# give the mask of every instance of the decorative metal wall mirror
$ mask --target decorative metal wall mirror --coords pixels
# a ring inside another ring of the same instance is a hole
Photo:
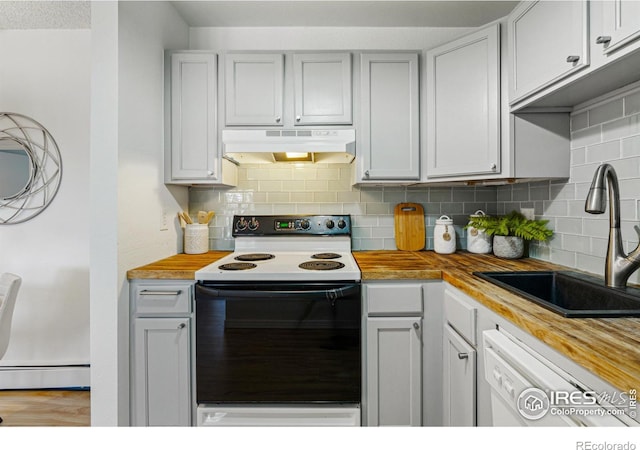
[[[62,174],[62,161],[58,146],[52,136],[41,124],[24,115],[12,113],[0,113],[0,225],[25,222],[39,214],[51,203],[59,188]]]

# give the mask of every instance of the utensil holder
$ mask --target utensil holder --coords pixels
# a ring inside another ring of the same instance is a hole
[[[206,253],[209,249],[209,233],[208,224],[186,224],[184,235],[184,254],[199,254]]]

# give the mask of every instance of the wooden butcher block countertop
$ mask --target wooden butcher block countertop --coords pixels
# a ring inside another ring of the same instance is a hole
[[[405,251],[357,251],[353,254],[361,270],[362,280],[417,280],[442,279],[469,295],[488,308],[621,390],[640,389],[640,319],[631,318],[581,319],[563,317],[479,278],[473,275],[474,271],[537,270],[572,270],[535,259],[503,260],[490,255],[478,255],[460,251],[450,255],[443,255],[430,251],[413,252]],[[211,251],[200,255],[179,254],[129,271],[127,275],[129,279],[195,279],[195,271],[225,256],[231,252]]]
[[[473,275],[473,271],[546,270],[573,270],[565,267],[530,258],[515,260],[503,260],[490,255],[479,255],[463,252],[447,255],[443,255],[428,251],[418,252],[371,251],[353,253],[361,269],[363,280],[415,279],[442,279],[469,295],[488,308],[623,391],[640,388],[640,318],[565,318]]]

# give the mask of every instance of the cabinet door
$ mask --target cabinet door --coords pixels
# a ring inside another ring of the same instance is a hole
[[[476,352],[450,325],[445,325],[443,357],[444,372],[443,407],[444,412],[443,425],[448,426],[476,426]]]
[[[329,125],[352,124],[351,53],[325,54],[293,54],[295,113],[295,125],[320,124]]]
[[[215,180],[220,176],[218,169],[217,134],[217,60],[215,54],[197,52],[199,53],[175,53],[171,55],[171,167],[170,182],[189,179]]]
[[[499,25],[496,24],[427,52],[428,78],[427,109],[427,178],[433,177],[463,175],[492,174],[500,171],[500,78]]]
[[[362,117],[359,143],[362,156],[359,176],[361,180],[419,180],[419,96],[418,55],[414,53],[396,53],[366,54],[361,55],[361,99]]]
[[[245,125],[265,126],[282,125],[283,109],[284,63],[284,54],[227,54],[225,62],[225,101],[226,125]]]
[[[421,367],[422,363],[421,334],[421,317],[400,317],[398,318],[368,318],[367,323],[367,409],[368,426],[404,425],[421,426]]]
[[[139,318],[134,320],[133,333],[135,341],[132,359],[132,425],[137,426],[191,426],[191,392],[190,387],[191,379],[190,356],[190,318]]]
[[[605,54],[610,54],[631,42],[637,40],[640,36],[640,3],[636,0],[610,0],[602,2],[602,23],[603,35],[595,38],[597,43],[601,43]]]
[[[510,42],[510,103],[512,104],[559,80],[589,66],[588,29],[588,5],[586,0],[577,1],[546,1],[524,2],[517,7],[509,18]]]

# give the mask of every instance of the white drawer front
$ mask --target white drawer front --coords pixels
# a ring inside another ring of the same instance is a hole
[[[368,315],[421,316],[423,309],[423,305],[422,284],[402,284],[388,284],[372,285],[366,286],[367,299],[368,305]]]
[[[444,308],[446,321],[471,344],[475,346],[477,344],[476,327],[477,308],[470,303],[466,301],[459,295],[447,289],[445,292],[445,299]]]
[[[188,283],[163,284],[159,285],[157,284],[149,283],[147,284],[137,284],[134,288],[134,292],[133,299],[135,303],[133,313],[139,315],[147,315],[162,314],[160,315],[189,314],[191,311],[191,297],[192,284]]]

